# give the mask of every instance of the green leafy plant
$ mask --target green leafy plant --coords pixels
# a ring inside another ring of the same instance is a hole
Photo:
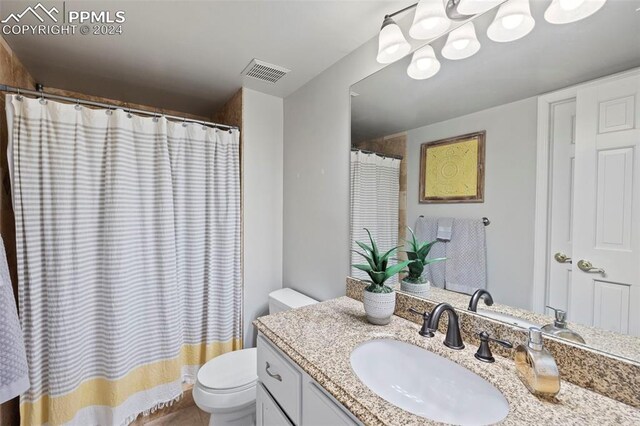
[[[367,273],[371,279],[370,284],[365,290],[374,293],[391,293],[393,289],[384,284],[388,279],[404,270],[412,261],[404,261],[388,267],[388,260],[397,250],[400,246],[395,247],[389,250],[385,253],[381,255],[375,242],[369,230],[365,228],[368,234],[370,240],[371,246],[369,246],[364,243],[355,241],[364,252],[353,250],[367,260],[368,264],[353,264],[352,266]]]
[[[405,251],[407,258],[412,262],[408,265],[409,269],[409,273],[404,279],[404,281],[412,283],[421,283],[425,282],[422,278],[422,276],[425,266],[429,264],[445,260],[447,257],[427,259],[429,253],[434,244],[438,243],[438,241],[426,242],[419,243],[413,231],[410,227],[407,227],[411,234],[411,240],[406,241],[408,245],[408,250]]]

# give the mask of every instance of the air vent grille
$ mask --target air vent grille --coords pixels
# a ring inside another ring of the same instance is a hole
[[[273,84],[277,82],[291,70],[255,59],[253,59],[245,68],[241,74],[256,79]]]

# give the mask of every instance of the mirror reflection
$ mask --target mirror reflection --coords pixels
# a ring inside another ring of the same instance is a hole
[[[536,326],[558,337],[640,362],[640,103],[640,3],[630,0],[604,2],[598,10],[582,20],[562,9],[563,1],[511,1],[498,6],[352,86],[352,121],[350,241],[366,241],[365,228],[369,228],[381,247],[403,246],[397,258],[415,262],[396,282],[396,289],[441,302],[525,328]],[[479,46],[470,56],[451,53],[457,44],[460,51],[470,27]],[[505,7],[528,6],[521,22]],[[368,279],[361,271],[352,270],[354,278]]]

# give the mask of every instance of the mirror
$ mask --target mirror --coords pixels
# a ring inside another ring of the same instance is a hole
[[[411,282],[394,283],[398,291],[407,291],[437,302],[446,301],[461,309],[468,309],[472,295],[478,288],[489,291],[493,305],[485,294],[477,302],[477,313],[522,327],[537,326],[554,335],[640,363],[640,67],[640,14],[637,1],[607,1],[601,9],[585,19],[565,24],[552,24],[544,18],[552,0],[530,1],[530,7],[535,26],[526,36],[511,42],[494,42],[487,34],[499,7],[472,19],[481,49],[466,59],[450,60],[443,57],[447,34],[430,42],[421,68],[433,67],[434,54],[441,67],[429,78],[418,80],[408,76],[411,54],[352,86],[351,218],[351,242],[368,240],[362,228],[370,228],[381,248],[406,247],[411,235],[407,225],[414,230],[418,243],[434,241],[427,259],[448,258],[430,264]],[[367,279],[359,270],[352,269],[353,277]],[[350,263],[361,263],[354,253]]]

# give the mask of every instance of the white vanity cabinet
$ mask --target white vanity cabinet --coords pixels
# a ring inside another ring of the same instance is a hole
[[[264,336],[260,333],[257,344],[257,357],[259,382],[257,388],[256,411],[257,426],[283,426],[287,425],[304,426],[347,426],[362,425],[359,421],[295,363],[276,347]]]

